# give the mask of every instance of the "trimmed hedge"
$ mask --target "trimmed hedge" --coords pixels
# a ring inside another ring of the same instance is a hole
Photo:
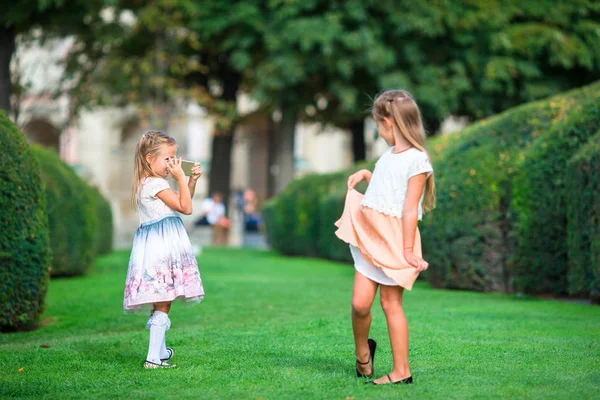
[[[436,176],[437,206],[432,214],[426,215],[421,225],[423,246],[425,257],[432,267],[427,272],[426,277],[436,287],[485,291],[510,291],[512,287],[507,268],[510,256],[516,250],[510,237],[511,223],[509,217],[511,182],[520,158],[519,152],[532,138],[534,132],[548,130],[554,109],[545,103],[534,103],[472,125],[461,132],[443,137],[433,143],[430,149]]]
[[[49,246],[48,221],[45,211],[46,206],[43,187],[40,179],[38,162],[32,155],[24,136],[9,119],[4,112],[0,110],[0,147],[4,153],[0,160],[0,318],[0,331],[20,329],[28,329],[34,326],[44,307],[44,301],[48,285],[51,253]]]
[[[434,286],[485,291],[514,291],[567,293],[567,278],[566,183],[569,177],[565,175],[567,161],[600,128],[600,82],[541,101],[524,105],[471,125],[461,132],[432,139],[427,146],[436,171],[437,207],[433,213],[426,216],[420,225],[425,256],[431,267],[424,275]],[[349,173],[361,168],[357,166],[350,171],[328,176],[339,181],[328,181],[325,189],[310,176],[293,183],[265,209],[267,233],[286,235],[284,239],[270,235],[271,246],[285,254],[313,255],[316,241],[318,255],[339,260],[349,260],[347,247],[333,236],[333,222],[341,215],[345,192],[345,181]],[[311,243],[306,242],[285,226],[292,226],[297,212],[304,220],[308,214],[320,224]],[[300,190],[313,190],[310,210],[291,206]],[[316,199],[319,206],[315,213],[312,201]],[[281,240],[291,245],[281,247]],[[304,243],[310,251],[302,251]]]
[[[569,293],[573,295],[584,295],[588,293],[593,302],[600,304],[600,131],[588,141],[588,142],[567,164],[566,198],[568,250],[569,269],[567,274]]]
[[[326,175],[310,175],[292,182],[281,192],[277,198],[266,203],[262,208],[262,212],[265,223],[267,239],[272,246],[287,255],[299,255],[316,256],[320,254],[318,250],[318,231],[321,224],[319,216],[319,199],[331,189],[330,184],[335,184],[340,178],[339,174],[328,174]]]
[[[114,233],[112,210],[109,202],[100,192],[96,187],[90,187],[93,196],[97,218],[99,224],[94,236],[95,249],[95,254],[106,254],[111,252],[113,247],[113,231]]]
[[[334,224],[341,215],[340,210],[343,210],[347,189],[345,184],[334,189],[327,196],[323,196],[319,201],[319,210],[320,221],[319,228],[317,233],[319,254],[327,258],[340,261],[353,262],[352,257],[349,251],[348,244],[338,239],[334,232],[337,229]],[[345,183],[345,178],[339,180]]]
[[[99,220],[96,207],[96,196],[88,185],[65,163],[53,151],[36,145],[32,145],[33,153],[40,163],[42,180],[45,184],[47,203],[47,209],[50,231],[50,237],[53,254],[51,276],[72,276],[84,274],[90,267],[95,256],[98,239]]]
[[[568,292],[566,283],[568,267],[567,224],[567,182],[572,178],[566,173],[567,161],[600,129],[600,85],[596,84],[569,96],[563,96],[552,100],[560,109],[560,113],[555,116],[551,129],[536,140],[524,151],[524,160],[520,165],[519,172],[515,179],[513,194],[513,203],[516,211],[515,230],[518,246],[518,251],[516,259],[516,282],[520,290],[552,292],[556,294],[564,294]]]
[[[435,286],[488,291],[565,292],[566,278],[561,284],[548,274],[540,274],[540,263],[532,260],[535,256],[554,261],[547,264],[547,271],[566,271],[565,260],[556,261],[556,249],[566,253],[566,232],[550,228],[547,233],[545,225],[567,224],[564,210],[555,210],[557,203],[564,204],[562,188],[552,182],[564,181],[564,164],[578,144],[560,145],[573,139],[562,133],[571,126],[576,130],[581,120],[596,121],[594,107],[600,97],[600,84],[596,83],[587,87],[568,92],[545,100],[521,106],[470,126],[461,132],[443,137],[433,143],[431,154],[434,160],[438,189],[438,205],[433,215],[426,217],[423,226],[423,244],[432,266],[426,276]],[[546,246],[534,248],[539,237],[545,237]],[[552,195],[558,202],[547,201]],[[528,279],[536,274],[537,279]]]
[[[336,229],[334,223],[340,216],[343,209],[345,199],[347,178],[349,174],[363,168],[372,168],[373,163],[364,163],[345,171],[322,175],[310,174],[293,181],[278,195],[264,204],[261,211],[263,217],[267,240],[272,247],[281,253],[292,256],[299,255],[314,257],[323,257],[343,261],[352,261],[348,245],[339,240],[334,234]],[[366,183],[357,184],[356,189],[363,192],[366,188]]]
[[[550,292],[560,294],[567,292],[567,269],[566,196],[565,183],[568,179],[565,173],[566,162],[600,125],[598,106],[600,99],[600,82],[589,86],[516,108],[471,126],[459,133],[440,138],[432,148],[438,188],[438,206],[433,214],[426,217],[423,226],[423,245],[432,267],[425,276],[436,286],[463,289],[498,291]]]

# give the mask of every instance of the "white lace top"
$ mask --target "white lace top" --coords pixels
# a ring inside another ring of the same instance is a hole
[[[160,218],[166,215],[178,214],[177,212],[169,207],[155,195],[165,189],[169,189],[170,185],[165,179],[157,177],[147,177],[142,180],[142,184],[138,198],[138,213],[140,217],[140,223],[143,223]]]
[[[398,154],[392,153],[393,147],[389,147],[379,159],[376,163],[371,179],[360,206],[368,207],[385,214],[397,217],[401,217],[409,179],[414,176],[423,173],[427,173],[427,178],[434,172],[426,153],[414,148],[410,149]],[[424,190],[418,205],[418,219],[422,220],[422,203],[424,195]]]

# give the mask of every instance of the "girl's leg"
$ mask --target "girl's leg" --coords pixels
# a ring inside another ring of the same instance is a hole
[[[358,272],[355,275],[352,302],[352,322],[355,344],[356,359],[361,362],[367,362],[370,358],[370,351],[368,345],[368,337],[372,319],[371,308],[377,290],[378,284],[367,278]],[[371,375],[372,371],[372,365],[368,364],[365,365],[357,364],[358,371],[366,375]]]
[[[168,314],[170,311],[171,306],[171,302],[162,302],[158,303],[154,303],[153,305],[154,307],[154,311],[160,311],[166,313],[164,314]]]
[[[386,317],[392,352],[393,360],[393,365],[392,372],[389,374],[393,381],[397,381],[411,376],[408,359],[408,342],[409,336],[408,327],[402,304],[402,299],[404,290],[402,287],[381,285],[380,292],[381,305]],[[376,380],[375,383],[388,383],[388,379],[385,376]]]
[[[148,353],[146,360],[156,364],[161,364],[161,358],[167,358],[168,352],[166,351],[165,338],[166,331],[170,328],[170,320],[168,317],[168,313],[170,310],[171,302],[162,302],[160,303],[154,303],[154,310],[147,323],[147,327],[150,331],[150,337]]]
[[[154,308],[155,306],[155,311],[161,311],[167,314],[167,318],[168,318],[168,314],[170,311],[171,306],[172,302],[165,302],[163,303],[155,303]],[[161,359],[165,359],[169,358],[170,354],[167,350],[166,343],[166,333],[164,338],[163,339],[160,350],[160,357]],[[169,318],[168,321],[168,326],[167,330],[171,328],[170,327],[171,322]],[[156,305],[158,304],[160,305],[158,309],[157,310]]]

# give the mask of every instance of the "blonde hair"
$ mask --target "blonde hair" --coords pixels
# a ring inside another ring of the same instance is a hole
[[[161,131],[150,130],[145,132],[142,136],[136,148],[134,163],[134,177],[132,189],[132,196],[131,203],[133,208],[136,209],[137,205],[138,195],[142,179],[151,176],[157,176],[155,172],[152,169],[146,158],[149,155],[151,159],[155,158],[164,146],[172,145],[176,145],[175,139]]]
[[[421,151],[426,152],[425,147],[426,134],[423,125],[420,111],[412,96],[407,91],[401,90],[388,90],[378,95],[374,101],[372,109],[372,115],[376,122],[382,122],[386,118],[393,122],[395,129],[414,147]],[[425,193],[423,207],[425,211],[431,211],[435,206],[435,185],[433,173],[426,179]]]

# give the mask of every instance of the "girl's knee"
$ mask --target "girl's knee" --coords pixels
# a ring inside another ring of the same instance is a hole
[[[381,296],[380,300],[382,309],[386,315],[398,313],[403,311],[402,308],[402,302],[397,299],[388,299],[383,296]]]
[[[368,303],[363,301],[353,299],[352,304],[352,312],[355,316],[364,318],[365,317],[369,315],[371,307],[371,304]]]

